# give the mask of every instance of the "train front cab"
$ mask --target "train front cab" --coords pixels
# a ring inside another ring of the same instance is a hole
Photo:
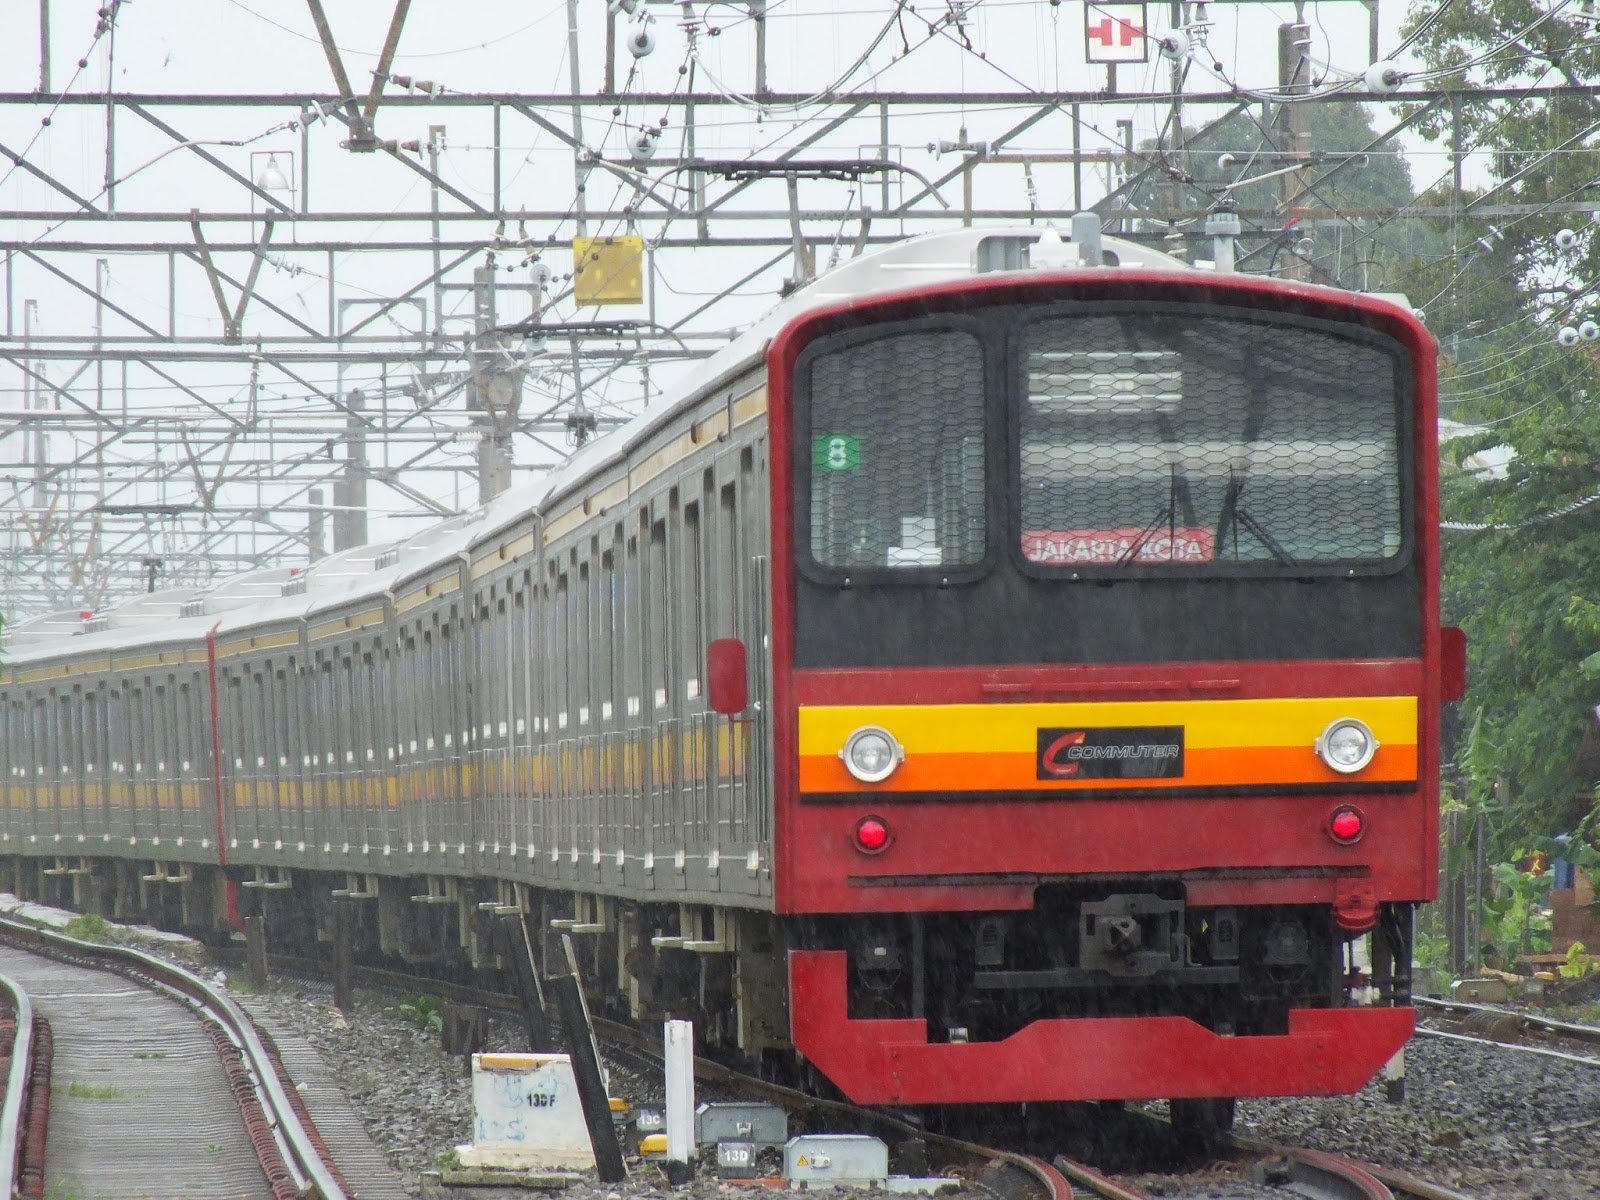
[[[1410,1037],[1411,912],[1434,888],[1441,646],[1437,617],[1432,340],[1404,310],[1362,298],[1235,277],[1101,272],[978,280],[816,316],[780,335],[772,351],[775,562],[775,640],[779,911],[790,920],[791,1027],[796,1048],[856,1102],[911,1104],[1332,1094],[1359,1090]],[[1353,939],[1370,934],[1375,967],[1355,974]]]

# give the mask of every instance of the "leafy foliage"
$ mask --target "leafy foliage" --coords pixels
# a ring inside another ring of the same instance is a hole
[[[1430,137],[1493,153],[1495,183],[1479,192],[1462,194],[1453,219],[1436,226],[1450,253],[1414,264],[1412,299],[1423,306],[1443,348],[1441,406],[1472,431],[1447,445],[1442,497],[1445,521],[1489,524],[1496,528],[1444,536],[1444,620],[1464,626],[1469,639],[1469,686],[1452,755],[1466,779],[1469,801],[1489,819],[1491,854],[1512,860],[1530,840],[1570,831],[1593,806],[1591,778],[1581,756],[1600,696],[1600,506],[1570,509],[1600,489],[1600,391],[1590,396],[1597,357],[1587,344],[1567,349],[1556,344],[1555,331],[1588,315],[1585,291],[1568,285],[1600,274],[1600,236],[1590,236],[1574,202],[1588,200],[1593,156],[1579,152],[1600,134],[1591,96],[1531,89],[1588,82],[1600,74],[1600,48],[1574,14],[1523,0],[1489,0],[1469,5],[1414,4],[1406,32],[1417,37],[1413,49],[1438,76],[1431,85],[1457,94],[1422,114],[1415,127]],[[1473,96],[1477,86],[1523,86],[1531,90],[1504,101]],[[1473,457],[1489,450],[1508,460],[1502,476],[1483,470]],[[1443,208],[1458,198],[1445,179],[1430,198]],[[1576,226],[1581,234],[1558,247],[1555,232]]]
[[[1502,966],[1510,967],[1524,953],[1549,951],[1550,919],[1545,905],[1553,877],[1546,871],[1533,872],[1523,868],[1519,863],[1501,862],[1492,868],[1497,895],[1485,901],[1483,930],[1486,940],[1492,944]]]
[[[439,1032],[443,1026],[443,1003],[438,997],[424,994],[406,996],[397,1006],[399,1014],[421,1032]]]
[[[1580,979],[1593,972],[1600,970],[1600,966],[1589,960],[1584,942],[1574,941],[1567,950],[1565,962],[1557,966],[1557,972],[1563,979]]]

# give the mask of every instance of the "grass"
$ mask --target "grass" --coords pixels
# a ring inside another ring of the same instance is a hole
[[[123,1097],[125,1093],[122,1089],[111,1085],[96,1085],[78,1081],[70,1081],[63,1090],[67,1096],[76,1098],[93,1099],[118,1099]]]
[[[66,935],[82,941],[103,942],[110,940],[111,926],[109,922],[100,916],[92,914],[81,914],[73,919],[64,926],[63,931]]]

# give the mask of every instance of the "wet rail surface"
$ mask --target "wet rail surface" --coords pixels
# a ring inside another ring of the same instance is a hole
[[[51,1021],[54,1037],[54,1079],[44,1173],[45,1194],[71,1195],[77,1200],[95,1197],[193,1197],[204,1200],[272,1195],[214,1042],[190,1010],[119,975],[56,961],[0,943],[0,971],[26,989],[37,1012]]]

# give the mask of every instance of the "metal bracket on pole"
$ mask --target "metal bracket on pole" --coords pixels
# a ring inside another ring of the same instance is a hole
[[[254,248],[251,268],[239,296],[236,306],[230,311],[223,292],[220,275],[215,265],[201,228],[197,209],[192,209],[190,222],[198,251],[213,291],[213,295],[224,323],[225,341],[235,343],[240,341],[243,316],[253,293],[273,230],[273,218],[269,215],[265,216],[261,235]]]

